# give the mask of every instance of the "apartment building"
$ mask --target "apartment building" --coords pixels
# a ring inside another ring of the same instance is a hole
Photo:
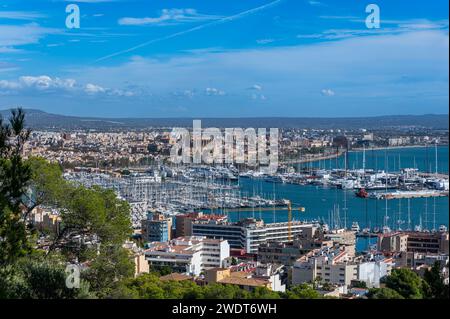
[[[260,264],[255,267],[253,271],[237,271],[231,268],[214,268],[210,269],[205,272],[205,281],[207,284],[214,283],[218,283],[230,285],[235,285],[245,290],[252,291],[259,287],[264,287],[273,291],[284,292],[286,291],[286,285],[281,282],[280,272],[282,267],[281,265],[267,264]]]
[[[244,235],[243,228],[240,223],[229,223],[223,220],[217,219],[196,219],[192,221],[192,236],[204,236],[208,238],[218,239],[222,239],[227,240],[231,248],[237,249],[241,249],[244,247],[243,243],[244,239]]]
[[[410,231],[402,232],[401,231],[378,235],[378,250],[386,252],[409,252],[428,253],[437,254],[441,253],[445,254],[449,254],[449,232],[416,232]]]
[[[202,220],[193,220],[192,227],[192,235],[197,236],[205,236],[209,238],[221,238],[226,239],[229,243],[231,248],[238,249],[243,249],[248,253],[257,253],[259,245],[272,241],[279,242],[289,242],[288,227],[288,222],[276,223],[264,223],[263,221],[250,218],[236,223],[230,223],[216,219]],[[291,230],[292,238],[296,238],[302,234],[304,230],[313,225],[297,221],[293,221],[291,225]]]
[[[142,237],[145,242],[161,242],[170,241],[171,237],[172,219],[164,216],[164,215],[156,213],[148,213],[147,218],[148,219],[142,220]]]
[[[205,214],[201,212],[191,212],[193,213],[182,214],[176,215],[175,222],[175,233],[177,237],[192,236],[193,234],[192,227],[193,221],[202,221],[203,223],[207,223],[210,221],[216,221],[222,223],[227,222],[227,216],[221,215],[209,214]]]
[[[351,251],[347,250],[347,246],[339,245],[335,245],[337,246],[314,250],[298,259],[295,263],[292,269],[292,284],[296,285],[307,282],[313,282],[317,279],[323,283],[328,283],[343,286],[349,286],[353,280],[366,282],[368,287],[379,287],[380,283],[380,279],[389,274],[393,264],[392,259],[387,259],[382,255],[359,257],[357,258],[353,257]]]
[[[328,248],[322,249],[317,249],[298,259],[294,264],[292,271],[292,285],[296,285],[308,282],[313,282],[316,280],[320,280],[321,282],[339,285],[350,285],[351,281],[357,279],[357,265],[351,262],[351,258],[348,253],[343,247],[338,247]]]
[[[209,239],[205,237],[195,236],[189,236],[187,237],[179,237],[167,242],[159,242],[151,243],[149,248],[145,252],[145,257],[151,268],[160,268],[166,266],[171,268],[173,272],[184,273],[184,274],[197,276],[206,269],[218,267],[222,267],[224,262],[230,255],[230,246],[226,240],[216,239]]]
[[[297,259],[314,249],[321,249],[327,247],[332,247],[334,244],[332,240],[324,239],[323,235],[319,233],[317,228],[313,226],[308,227],[304,227],[302,233],[291,242],[267,242],[259,245],[257,257],[259,262],[264,263],[280,263],[284,265],[291,266],[294,264]]]
[[[380,234],[377,242],[378,250],[384,252],[406,252],[407,250],[408,235],[398,232],[394,233],[388,234]]]

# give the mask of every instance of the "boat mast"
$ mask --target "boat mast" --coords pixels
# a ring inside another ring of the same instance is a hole
[[[408,230],[411,230],[411,216],[410,207],[411,209],[410,204],[410,199],[409,197],[407,203],[408,201]]]
[[[363,168],[363,173],[365,174],[366,161],[365,146],[364,144],[363,147],[363,164],[362,162]]]
[[[387,225],[388,215],[388,203],[387,194],[388,184],[387,186],[388,180],[388,170],[387,153],[387,149],[385,149],[385,212],[384,223],[384,227],[388,226]]]
[[[433,228],[432,230],[433,232],[436,231],[436,197],[433,197]]]
[[[437,178],[438,172],[438,154],[437,143],[437,139],[435,142],[435,172]]]

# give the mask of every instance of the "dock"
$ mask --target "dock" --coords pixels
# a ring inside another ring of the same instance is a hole
[[[449,192],[447,191],[424,190],[420,190],[422,191],[399,191],[387,193],[380,193],[374,194],[370,197],[372,198],[381,199],[398,199],[419,198],[440,197],[444,197],[449,196]]]

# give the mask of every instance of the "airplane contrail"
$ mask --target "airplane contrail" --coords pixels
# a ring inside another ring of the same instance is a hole
[[[231,16],[226,17],[201,25],[182,31],[175,33],[162,37],[150,40],[127,49],[123,50],[99,58],[94,62],[99,62],[122,54],[130,52],[154,43],[173,38],[189,33],[203,29],[212,26],[232,21],[253,14],[257,12],[279,4],[282,0],[276,0],[261,6],[251,9],[245,11]]]

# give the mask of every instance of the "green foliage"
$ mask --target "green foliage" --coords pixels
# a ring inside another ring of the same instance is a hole
[[[310,285],[308,284],[302,284],[300,285],[294,286],[285,293],[285,297],[288,299],[319,299],[323,297]]]
[[[64,264],[58,261],[50,259],[45,260],[41,259],[22,258],[13,264],[7,265],[0,268],[0,299],[8,298],[9,299],[28,299],[32,298],[39,299],[60,299],[87,298],[91,297],[89,291],[87,282],[81,280],[79,289],[71,289],[67,288],[65,283],[66,277]]]
[[[427,297],[435,299],[449,299],[449,285],[444,283],[444,279],[440,271],[440,266],[439,262],[436,262],[430,270],[426,270],[424,276],[424,280],[428,286]]]
[[[391,274],[391,275],[386,278],[386,287],[394,290],[398,292],[402,296],[407,299],[420,299],[424,297],[424,284],[422,279],[415,273],[411,269],[401,268],[399,269],[394,269]]]
[[[31,181],[32,195],[29,199],[29,209],[43,204],[48,205],[59,206],[67,187],[67,183],[62,177],[62,172],[61,168],[58,164],[49,162],[43,158],[35,157],[31,157],[26,162],[31,170]]]
[[[365,281],[357,281],[355,282],[354,282],[352,286],[355,288],[367,288],[367,285]]]
[[[158,275],[159,276],[164,276],[172,273],[173,272],[171,267],[167,266],[156,267],[154,266],[152,267],[150,267],[150,272],[152,272]]]
[[[82,275],[90,284],[91,290],[95,292],[97,296],[101,298],[111,295],[116,287],[120,285],[121,281],[131,277],[134,275],[134,264],[131,258],[129,251],[124,248],[115,245],[105,246],[102,244],[98,255],[93,260],[88,269]]]
[[[135,278],[123,281],[121,286],[116,289],[112,296],[119,298],[159,299],[278,299],[282,296],[278,293],[262,287],[258,287],[252,293],[235,285],[217,284],[199,285],[194,282],[189,280],[181,281],[160,281],[158,273],[150,273],[148,274],[143,274]]]
[[[96,295],[102,297],[109,294],[121,281],[134,275],[134,266],[128,253],[122,246],[131,233],[130,209],[127,202],[118,199],[113,191],[102,189],[98,187],[88,188],[74,184],[64,180],[60,166],[40,158],[34,157],[24,161],[21,156],[24,144],[28,139],[30,132],[24,128],[25,113],[21,109],[13,111],[8,124],[0,118],[0,298],[78,298],[84,296],[85,289],[67,289],[65,285],[65,264],[74,260],[90,262],[89,270],[82,276],[89,280]],[[58,233],[46,232],[54,240],[45,259],[43,252],[32,248],[35,231],[26,224],[28,215],[39,205],[46,205],[58,208],[61,212],[62,226]],[[55,256],[60,257],[58,252],[63,252],[65,260],[55,260]],[[95,245],[89,244],[93,241],[100,242],[100,249]]]
[[[281,297],[279,293],[277,292],[275,292],[265,287],[257,287],[253,293],[253,298],[256,299],[280,299]]]
[[[30,132],[24,128],[25,124],[24,119],[25,114],[21,109],[13,110],[8,124],[0,117],[0,239],[0,265],[4,265],[15,261],[29,252],[31,248],[27,235],[25,219],[27,214],[23,214],[21,204],[31,176],[30,168],[22,159],[21,155],[24,144],[29,136]]]
[[[207,299],[247,299],[251,298],[251,294],[245,290],[238,287],[234,285],[212,284],[207,284],[209,285],[204,286],[204,298]]]
[[[442,299],[449,299],[449,287],[445,283],[440,271],[439,263],[436,263],[431,269],[426,271],[423,279],[412,270],[404,268],[398,269],[394,269],[390,275],[385,280],[386,287],[378,289],[374,288],[369,290],[368,298],[373,299],[421,299],[425,298]]]
[[[403,299],[405,298],[396,291],[390,288],[384,288],[376,288],[370,289],[368,295],[366,296],[370,299]]]

